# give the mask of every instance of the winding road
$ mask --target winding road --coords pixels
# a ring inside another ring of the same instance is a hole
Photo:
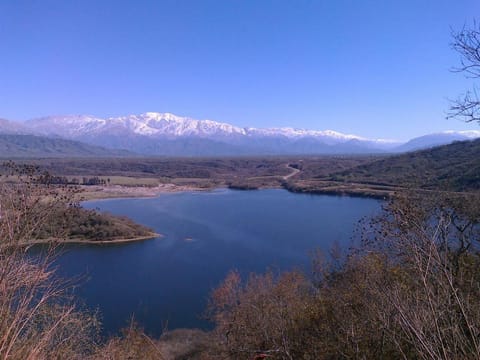
[[[291,166],[291,164],[286,164],[286,167],[290,169],[292,169],[292,171],[291,173],[284,176],[283,175],[283,180],[287,180],[292,177],[299,173],[301,170],[298,169]]]

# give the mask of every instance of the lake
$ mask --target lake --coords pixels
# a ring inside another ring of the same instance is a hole
[[[145,241],[114,245],[69,245],[58,259],[60,275],[67,277],[81,276],[81,281],[76,293],[89,308],[99,308],[106,334],[117,332],[120,328],[126,326],[132,314],[148,333],[160,335],[162,328],[197,327],[208,329],[210,324],[201,318],[210,291],[220,283],[230,269],[238,269],[243,275],[252,272],[262,272],[269,268],[276,271],[298,268],[310,271],[310,253],[317,248],[328,250],[334,242],[348,246],[355,225],[362,217],[370,216],[379,211],[381,202],[373,199],[297,194],[277,189],[250,191],[238,191],[222,189],[210,192],[182,193],[165,194],[155,198],[102,200],[85,202],[83,206],[130,217],[139,223],[149,226],[165,237]]]

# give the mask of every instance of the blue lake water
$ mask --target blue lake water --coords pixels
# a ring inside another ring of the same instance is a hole
[[[201,318],[210,291],[221,282],[230,269],[237,269],[242,273],[261,272],[269,268],[276,270],[287,270],[295,268],[310,270],[310,253],[317,248],[328,250],[334,242],[348,246],[355,225],[362,217],[370,216],[379,211],[380,201],[360,198],[295,194],[282,190],[272,189],[254,191],[219,190],[211,192],[166,194],[156,198],[140,199],[117,199],[85,202],[82,206],[127,216],[152,228],[165,237],[139,242],[115,245],[80,245],[68,246],[58,260],[60,274],[65,277],[82,276],[81,282],[75,293],[90,307],[99,308],[106,333],[114,333],[127,324],[133,312],[137,321],[151,334],[158,335],[163,328],[192,327],[208,328],[210,324]]]

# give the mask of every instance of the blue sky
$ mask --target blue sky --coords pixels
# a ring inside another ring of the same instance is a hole
[[[451,31],[480,18],[480,2],[476,0],[406,0],[402,1],[362,0],[175,0],[163,1],[81,0],[0,0],[0,117],[16,120],[55,114],[91,114],[103,117],[155,111],[232,123],[239,126],[271,127],[286,126],[323,130],[329,129],[371,137],[405,139],[427,133],[450,129],[479,129],[478,125],[444,119],[449,100],[473,85],[472,81],[448,70],[459,62],[459,56],[450,49]]]

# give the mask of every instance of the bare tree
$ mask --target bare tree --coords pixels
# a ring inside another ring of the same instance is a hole
[[[376,241],[382,253],[388,256],[400,277],[387,287],[383,287],[387,308],[391,311],[395,332],[390,331],[392,342],[399,344],[398,350],[405,354],[408,347],[421,359],[478,359],[480,355],[480,322],[478,302],[479,292],[479,273],[480,259],[478,255],[479,237],[479,198],[471,194],[469,199],[461,194],[456,197],[438,195],[434,197],[423,195],[399,197],[388,206],[388,216],[383,216],[380,222],[379,235]],[[376,249],[368,246],[370,250]]]
[[[453,41],[451,45],[454,50],[459,53],[461,57],[460,65],[452,71],[464,73],[469,78],[476,79],[480,78],[480,26],[474,21],[473,28],[468,28],[464,27],[460,32],[456,32],[452,33]],[[472,89],[466,92],[453,101],[447,118],[460,118],[467,122],[476,122],[480,123],[480,100],[477,88],[475,84]]]
[[[52,264],[55,247],[44,246],[42,251],[32,252],[29,248],[29,242],[40,227],[48,225],[54,216],[59,216],[58,208],[69,209],[72,200],[66,190],[41,184],[37,180],[34,169],[30,167],[17,167],[13,164],[8,164],[6,173],[4,169],[0,184],[0,359],[44,359],[61,358],[78,359],[83,358],[91,352],[95,346],[95,336],[97,329],[95,318],[80,310],[69,295],[68,284],[57,277]],[[59,237],[64,229],[58,227],[55,231]]]
[[[238,359],[249,359],[266,357],[277,359],[298,359],[298,348],[304,332],[303,325],[304,315],[308,308],[310,285],[302,274],[295,272],[284,273],[276,277],[271,271],[261,275],[251,274],[247,281],[243,284],[238,272],[233,271],[228,275],[223,283],[211,295],[208,312],[210,319],[216,323],[215,333],[220,351],[224,352],[221,358]]]

